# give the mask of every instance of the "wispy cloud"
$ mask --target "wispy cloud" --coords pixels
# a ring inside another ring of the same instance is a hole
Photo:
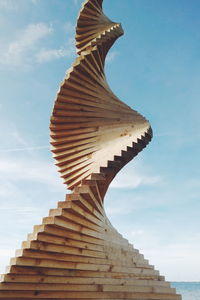
[[[46,49],[44,48],[39,51],[38,52],[36,55],[36,60],[38,63],[42,63],[65,57],[70,57],[74,54],[75,54],[74,40],[73,38],[69,38],[66,47],[63,47],[59,49]]]
[[[1,44],[0,51],[0,65],[8,66],[14,68],[20,66],[24,66],[24,67],[32,65],[36,63],[43,63],[58,59],[65,57],[69,57],[75,55],[75,43],[72,34],[74,31],[74,27],[71,22],[67,22],[64,26],[64,30],[68,35],[67,41],[64,46],[57,48],[52,49],[47,47],[44,47],[45,43],[45,39],[54,32],[52,25],[43,23],[29,24],[26,28],[17,33],[17,38],[4,47]]]
[[[73,35],[75,30],[75,26],[70,22],[66,22],[64,25],[64,29],[68,36],[68,38],[65,46],[58,48],[60,49],[55,49],[43,48],[39,50],[36,54],[36,62],[41,63],[43,63],[48,62],[53,60],[58,59],[65,57],[70,57],[76,54],[75,45],[75,41]]]
[[[21,159],[8,157],[0,160],[0,212],[1,216],[0,223],[0,234],[1,238],[0,245],[0,254],[1,258],[0,265],[0,273],[4,272],[5,265],[8,264],[10,257],[14,255],[14,250],[20,247],[21,241],[25,239],[28,232],[31,232],[34,224],[41,224],[41,218],[47,216],[48,216],[48,210],[56,206],[56,202],[63,199],[65,193],[65,189],[53,164],[39,157],[33,158],[30,154]],[[9,239],[5,234],[5,227],[9,235]]]
[[[55,187],[58,186],[60,187],[61,180],[60,180],[55,167],[49,159],[50,158],[44,159],[39,150],[44,149],[50,148],[50,145],[34,145],[34,143],[31,145],[27,138],[13,125],[9,127],[9,124],[7,127],[8,145],[10,146],[7,148],[0,149],[0,151],[2,154],[0,158],[0,183],[1,187],[0,190],[5,186],[10,183],[11,184],[18,182],[35,182]],[[23,152],[26,151],[26,154],[17,153],[13,156],[12,152]],[[3,128],[7,126],[2,127]]]
[[[27,26],[24,30],[19,33],[17,39],[9,44],[6,50],[5,48],[2,54],[1,52],[0,64],[14,66],[25,65],[28,63],[30,63],[31,55],[36,48],[37,44],[44,38],[53,32],[52,26],[44,23],[39,23],[35,24],[31,24]]]
[[[8,134],[11,140],[15,140],[9,145],[19,146],[19,148],[8,148],[5,153],[1,153],[0,162],[0,216],[0,234],[1,238],[0,245],[0,254],[1,258],[0,265],[0,273],[4,272],[5,265],[9,263],[9,258],[14,255],[14,250],[20,247],[21,241],[25,239],[27,233],[32,231],[33,224],[41,224],[41,218],[48,215],[48,210],[56,206],[56,201],[63,200],[66,189],[63,184],[55,167],[50,159],[39,154],[42,146],[38,146],[28,147],[29,143],[20,132],[18,132],[16,128],[12,129],[14,134]],[[20,153],[15,153],[15,155],[11,152],[16,151],[26,151],[25,155]],[[5,233],[5,228],[9,234],[9,238]]]
[[[140,249],[147,259],[149,259],[150,263],[156,266],[156,269],[160,270],[161,275],[166,274],[168,280],[185,281],[185,277],[186,278],[191,281],[195,281],[198,277],[198,272],[200,265],[199,257],[200,245],[200,237],[199,233],[195,232],[186,237],[182,232],[174,231],[171,235],[171,240],[169,240],[168,233],[167,234],[162,227],[163,233],[162,235],[159,230],[155,231],[146,229],[140,229],[130,232],[130,229],[126,232],[124,231],[123,235],[128,238],[130,242],[134,244],[136,248]],[[167,235],[168,239],[165,239],[166,233]],[[187,270],[187,275],[185,274],[185,270]]]
[[[152,206],[151,200],[150,202],[149,199],[152,195],[149,194],[148,199],[140,190],[147,188],[152,188],[155,184],[159,186],[163,184],[163,180],[161,176],[155,174],[155,171],[151,170],[148,166],[143,166],[143,160],[139,159],[133,164],[129,164],[119,172],[111,184],[111,188],[108,192],[106,196],[105,206],[108,216],[112,218],[122,216],[127,216],[136,211],[146,207]],[[121,200],[123,196],[123,201]]]
[[[62,57],[68,56],[68,54],[66,50],[62,49],[41,49],[36,55],[36,61],[40,63],[45,62],[52,61],[50,60],[58,59]]]
[[[153,185],[159,182],[162,180],[160,176],[153,174],[149,171],[139,162],[133,165],[129,165],[121,171],[113,181],[111,184],[111,188],[123,188],[134,189],[142,185]]]
[[[6,158],[0,159],[0,177],[4,185],[5,181],[7,182],[15,182],[24,181],[37,182],[41,184],[45,184],[56,187],[56,186],[60,187],[60,180],[55,168],[53,164],[48,161],[42,160],[38,158],[31,159],[30,161],[29,156],[25,157],[27,158],[22,159]]]

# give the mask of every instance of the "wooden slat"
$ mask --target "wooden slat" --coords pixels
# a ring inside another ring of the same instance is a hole
[[[48,292],[42,291],[35,292],[29,291],[15,291],[14,296],[12,291],[1,291],[0,298],[3,298],[7,296],[11,297],[20,298],[32,297],[34,299],[38,298],[45,299],[80,299],[112,299],[116,300],[121,299],[132,299],[139,300],[137,299],[150,300],[181,300],[180,296],[178,295],[166,294],[144,293],[113,292],[101,292],[103,291],[95,292],[74,292],[46,291]]]
[[[12,258],[6,274],[1,276],[0,291],[0,299],[36,299],[73,300],[77,299],[114,300],[126,299],[133,300],[181,300],[181,298],[170,285],[138,250],[133,247],[110,223],[104,210],[104,197],[109,185],[118,172],[148,144],[152,137],[152,131],[149,123],[144,117],[121,101],[111,90],[107,82],[104,70],[105,59],[109,50],[117,38],[124,34],[121,25],[110,21],[102,12],[102,0],[85,0],[78,18],[76,33],[76,44],[78,56],[64,79],[57,94],[50,124],[50,133],[53,156],[59,171],[65,183],[72,192],[66,196],[66,200],[58,202],[58,207],[50,210],[49,215],[43,219],[42,224],[34,226],[33,231],[22,244],[22,248],[16,251],[16,256]]]

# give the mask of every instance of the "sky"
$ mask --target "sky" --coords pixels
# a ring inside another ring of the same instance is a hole
[[[119,98],[146,117],[152,125],[154,137],[151,143],[131,162],[121,171],[113,182],[105,198],[105,205],[107,214],[112,223],[160,272],[168,281],[200,281],[200,200],[200,161],[199,157],[200,133],[200,35],[199,0],[150,0],[104,0],[104,12],[113,20],[122,23],[125,35],[117,41],[108,56],[106,66],[106,75],[111,88]],[[76,19],[82,0],[0,0],[0,165],[0,273],[4,272],[5,266],[9,264],[9,258],[13,256],[35,224],[41,224],[42,218],[48,215],[49,208],[55,208],[58,201],[63,201],[67,192],[54,165],[49,146],[49,121],[56,93],[68,69],[75,59],[74,35]]]

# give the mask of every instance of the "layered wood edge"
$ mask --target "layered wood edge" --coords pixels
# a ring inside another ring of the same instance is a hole
[[[88,0],[84,2],[77,23],[76,36],[78,57],[68,72],[57,94],[50,125],[52,150],[58,169],[68,188],[72,190],[77,186],[81,185],[82,180],[89,179],[93,173],[100,173],[100,167],[108,167],[108,161],[113,161],[116,155],[121,156],[121,151],[126,150],[127,146],[132,147],[133,141],[136,145],[138,140],[150,130],[150,125],[147,120],[116,97],[109,87],[107,83],[104,71],[105,58],[110,48],[119,36],[123,35],[122,25],[110,21],[102,12],[102,1],[92,0]]]
[[[11,259],[10,265],[1,277],[0,290],[0,299],[96,299],[106,299],[117,300],[121,299],[166,300],[180,300],[181,298],[165,279],[125,238],[114,229],[106,216],[103,205],[105,194],[111,182],[118,172],[141,151],[150,141],[152,137],[152,131],[149,123],[145,118],[118,99],[112,92],[107,84],[104,72],[104,65],[107,52],[118,37],[122,35],[123,31],[120,24],[112,22],[102,13],[102,0],[86,0],[83,4],[77,23],[77,32],[76,36],[78,57],[67,75],[57,95],[50,123],[52,151],[61,175],[71,192],[64,201],[59,202],[56,209],[51,209],[48,217],[44,218],[42,224],[35,226],[33,231],[23,243],[21,249],[16,251],[16,256]]]

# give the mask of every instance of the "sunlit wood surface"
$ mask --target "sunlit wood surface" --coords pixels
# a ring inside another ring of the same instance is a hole
[[[0,290],[0,299],[8,299],[108,299],[179,300],[181,298],[165,279],[149,264],[148,260],[113,228],[106,216],[103,203],[105,194],[110,183],[121,168],[131,160],[148,144],[152,137],[152,132],[149,122],[137,112],[133,110],[115,96],[107,84],[104,71],[104,66],[107,53],[117,38],[123,34],[121,25],[108,19],[102,12],[102,0],[87,0],[83,4],[77,23],[76,37],[77,59],[69,70],[57,94],[50,124],[52,152],[59,171],[65,183],[72,192],[66,196],[65,201],[58,202],[58,208],[50,210],[49,216],[43,219],[43,223],[34,227],[33,233],[28,235],[28,240],[22,243],[22,248],[16,252],[16,257],[11,259],[10,265],[1,279]],[[123,74],[119,74],[119,84],[123,85]],[[122,199],[125,206],[127,199]]]

